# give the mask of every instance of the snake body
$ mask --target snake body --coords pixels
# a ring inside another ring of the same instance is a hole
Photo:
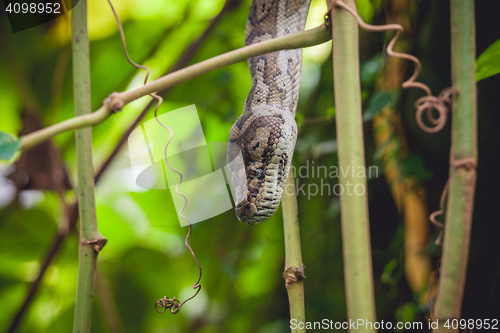
[[[278,208],[286,184],[297,137],[297,128],[295,116],[300,86],[302,53],[300,49],[278,51],[258,56],[248,60],[252,81],[252,86],[244,105],[244,111],[232,127],[229,136],[228,163],[236,196],[236,214],[241,221],[250,225],[262,222],[271,217]],[[310,0],[254,0],[251,6],[246,26],[246,45],[252,44],[288,34],[304,29]],[[239,152],[242,158],[238,159]]]

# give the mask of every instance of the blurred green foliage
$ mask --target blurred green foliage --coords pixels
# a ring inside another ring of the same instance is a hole
[[[110,332],[112,323],[117,323],[118,332],[259,332],[289,332],[288,301],[283,279],[284,253],[281,209],[268,222],[251,227],[239,222],[232,210],[194,225],[190,242],[203,268],[202,289],[198,297],[187,303],[177,315],[159,314],[153,309],[155,301],[164,296],[185,299],[193,293],[192,286],[197,278],[197,269],[183,242],[188,228],[180,227],[169,190],[140,190],[135,186],[126,144],[106,172],[96,188],[97,219],[101,233],[109,240],[98,259],[98,279],[108,292],[95,292],[92,332]],[[29,109],[40,117],[45,126],[73,117],[72,82],[68,22],[64,17],[39,27],[14,34],[10,32],[5,16],[0,16],[0,25],[4,48],[0,52],[0,131],[17,135],[22,126],[21,113]],[[3,163],[0,170],[0,330],[5,330],[23,301],[29,284],[35,279],[46,252],[61,225],[63,206],[58,196],[50,191],[16,189],[13,182],[5,177],[13,170]],[[114,4],[122,21],[131,58],[152,68],[152,79],[159,77],[174,64],[188,45],[200,36],[224,4],[224,0],[115,0]],[[325,318],[335,321],[346,321],[339,197],[329,194],[312,196],[298,194],[303,259],[306,273],[305,286],[306,315],[308,320],[319,321]],[[369,188],[373,265],[378,319],[391,322],[425,320],[426,306],[418,306],[419,296],[411,293],[404,276],[402,225],[379,164],[368,121],[365,128],[367,166],[378,166],[378,174],[369,179]],[[293,164],[297,168],[306,165],[337,166],[332,74],[331,43],[304,50],[303,79],[298,109],[299,138]],[[159,114],[196,103],[207,142],[227,142],[230,127],[240,114],[251,84],[247,64],[243,62],[207,74],[176,86],[165,97]],[[19,332],[70,332],[72,325],[77,274],[78,238],[71,232],[44,277],[34,300],[22,321]],[[92,103],[94,111],[111,92],[132,88],[141,84],[145,73],[129,66],[124,56],[116,24],[106,1],[91,0],[89,10]],[[382,64],[385,36],[361,32],[361,62],[365,116],[367,121],[387,103],[400,105],[413,104],[412,96],[381,95],[373,89]],[[244,31],[250,0],[245,0],[234,10],[227,13],[197,51],[190,63],[195,63],[244,45]],[[150,100],[148,96],[132,103],[93,130],[94,161],[97,167],[107,158],[123,133]],[[54,137],[71,180],[75,184],[75,152],[73,131]],[[358,5],[364,20],[383,23],[383,1],[359,0]],[[431,177],[426,156],[410,155],[406,161],[408,173],[423,179]],[[312,176],[297,179],[306,193],[337,184],[337,178]],[[310,12],[308,28],[321,24],[326,10],[324,1],[314,0]],[[431,196],[436,207],[445,177],[439,174],[433,180],[439,184]],[[64,199],[71,203],[75,194],[69,191]],[[154,118],[151,109],[142,122]],[[430,253],[438,251],[430,244]]]

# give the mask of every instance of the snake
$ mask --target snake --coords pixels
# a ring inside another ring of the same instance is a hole
[[[279,206],[288,178],[297,137],[297,127],[295,117],[300,87],[302,64],[302,49],[275,51],[248,59],[252,83],[250,91],[244,103],[244,111],[232,126],[229,135],[227,158],[228,167],[231,172],[231,177],[236,206],[235,212],[239,220],[249,225],[263,222],[273,216]],[[310,0],[253,0],[246,23],[245,44],[249,45],[303,30],[305,26]]]

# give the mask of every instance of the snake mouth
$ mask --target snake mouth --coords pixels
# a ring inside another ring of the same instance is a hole
[[[252,225],[256,223],[258,223],[259,222],[255,221],[254,216],[257,211],[257,207],[254,203],[246,202],[244,203],[242,202],[237,205],[235,210],[237,216],[239,220],[247,224]]]
[[[259,212],[255,204],[246,202],[245,205],[241,203],[237,205],[235,210],[237,216],[240,221],[245,223],[251,225],[257,224],[265,221],[275,214],[276,210],[264,209]]]
[[[239,220],[249,225],[257,224],[265,221],[274,215],[279,205],[279,199],[277,202],[269,197],[265,198],[261,195],[254,196],[251,192],[247,192],[248,196],[244,197],[236,206],[235,211],[237,216]]]

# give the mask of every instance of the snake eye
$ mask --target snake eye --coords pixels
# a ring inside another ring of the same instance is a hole
[[[263,170],[261,169],[257,169],[255,172],[256,178],[261,179],[263,179],[265,176],[265,174]]]

